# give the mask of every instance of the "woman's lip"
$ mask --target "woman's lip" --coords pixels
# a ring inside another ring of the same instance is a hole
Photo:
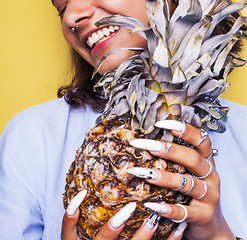
[[[109,42],[113,40],[116,35],[118,34],[121,29],[118,29],[120,30],[114,32],[105,40],[99,43],[94,47],[92,48],[91,52],[92,56],[98,55],[98,53],[105,45],[109,44]]]

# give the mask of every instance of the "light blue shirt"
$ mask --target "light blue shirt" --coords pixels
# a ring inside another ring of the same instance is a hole
[[[9,123],[2,134],[0,141],[0,240],[7,240],[35,240],[40,239],[53,240],[60,239],[62,220],[64,212],[63,201],[63,196],[66,174],[75,156],[76,151],[82,143],[85,134],[93,126],[98,115],[89,108],[85,110],[81,108],[72,108],[62,99],[58,99],[30,108],[16,115]],[[228,130],[224,134],[210,133],[213,147],[219,149],[219,154],[215,159],[218,171],[222,180],[221,192],[222,210],[229,225],[236,236],[247,238],[247,176],[247,107],[232,103],[224,100],[225,104],[231,108],[228,124]]]

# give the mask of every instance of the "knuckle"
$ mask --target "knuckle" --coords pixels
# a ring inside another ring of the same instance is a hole
[[[204,215],[202,219],[202,220],[204,224],[210,224],[208,223],[212,222],[214,213],[214,208],[209,208],[211,209],[207,209],[204,211]]]
[[[214,183],[218,191],[220,188],[221,182],[219,177],[217,174],[217,178],[216,176]]]
[[[212,177],[209,182],[209,183],[214,190],[215,188],[218,192],[220,189],[221,181],[218,174],[217,173],[215,169],[212,175]]]
[[[220,192],[217,190],[216,190],[212,191],[212,193],[211,202],[215,204],[215,207],[220,201]]]
[[[174,182],[174,178],[176,177],[176,174],[172,173],[167,172],[169,173],[167,173],[163,171],[160,173],[163,175],[163,179],[164,181],[169,183]]]

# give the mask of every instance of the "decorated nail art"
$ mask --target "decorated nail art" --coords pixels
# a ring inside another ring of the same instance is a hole
[[[138,167],[135,167],[127,169],[127,171],[128,173],[140,178],[147,179],[151,179],[153,180],[158,179],[158,172],[155,170],[150,169],[148,168]]]
[[[155,227],[159,221],[161,217],[157,212],[152,212],[152,213],[148,218],[145,223],[145,225],[144,225],[146,229],[151,230],[154,228],[155,228]]]
[[[151,202],[148,202],[144,203],[144,206],[152,210],[153,211],[157,212],[161,214],[166,214],[170,212],[171,210],[172,209],[168,206],[160,203]]]
[[[185,127],[184,123],[180,122],[181,121],[171,120],[161,120],[163,121],[159,121],[155,123],[155,126],[159,128],[166,129],[170,130],[183,131]]]
[[[111,218],[110,223],[113,228],[117,228],[121,226],[124,222],[125,223],[135,210],[136,208],[136,204],[135,202],[131,202],[125,206],[115,215]]]
[[[143,149],[151,151],[161,151],[164,147],[162,143],[161,142],[149,139],[134,139],[129,142],[130,145],[134,147]]]
[[[186,222],[181,222],[178,226],[177,228],[174,232],[174,237],[177,238],[181,236],[188,225],[188,223]]]
[[[79,192],[71,201],[68,206],[66,210],[68,215],[74,215],[74,214],[84,199],[87,193],[87,190],[82,190],[84,191]]]

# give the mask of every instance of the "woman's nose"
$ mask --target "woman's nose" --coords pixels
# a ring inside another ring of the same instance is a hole
[[[93,17],[95,12],[95,1],[93,0],[69,0],[67,4],[65,14],[64,12],[63,20],[66,25],[71,28],[74,27],[79,24],[79,25],[82,24]]]

